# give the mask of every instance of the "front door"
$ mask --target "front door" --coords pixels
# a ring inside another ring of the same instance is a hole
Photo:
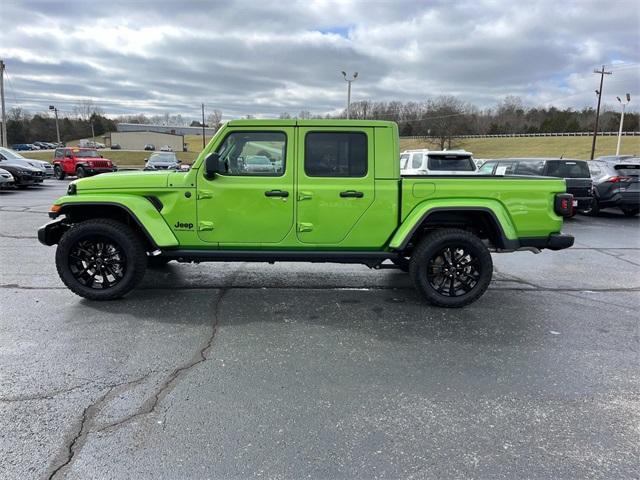
[[[300,127],[298,131],[298,155],[297,236],[299,241],[306,244],[327,244],[336,245],[343,241],[374,200],[374,141],[372,128],[344,128]]]
[[[218,243],[222,246],[256,247],[262,244],[275,244],[283,240],[293,227],[294,211],[294,128],[254,128],[250,130],[234,129],[229,132],[216,151],[220,156],[220,162],[226,166],[226,172],[209,181],[204,176],[204,167],[198,174],[197,227],[199,237],[206,242]]]

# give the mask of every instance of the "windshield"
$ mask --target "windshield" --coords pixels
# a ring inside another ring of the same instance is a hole
[[[586,161],[551,160],[547,162],[547,171],[545,175],[562,178],[589,178],[591,177],[588,166]]]
[[[173,163],[177,162],[177,159],[175,154],[152,154],[149,159],[149,163],[169,163],[173,162]]]
[[[85,158],[98,158],[99,156],[98,152],[95,150],[77,150],[79,151],[74,151],[74,153],[76,157]]]
[[[0,149],[0,154],[1,154],[8,159],[24,159],[24,157],[17,153],[9,149],[1,148]]]
[[[468,171],[473,172],[476,170],[475,165],[470,156],[448,155],[440,155],[436,156],[429,155],[428,162],[428,169],[435,171]]]

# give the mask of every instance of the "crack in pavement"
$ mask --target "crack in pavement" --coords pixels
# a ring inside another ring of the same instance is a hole
[[[110,385],[105,393],[89,405],[84,409],[81,418],[73,436],[68,442],[64,450],[64,456],[57,466],[53,467],[51,473],[47,476],[48,480],[53,480],[58,474],[63,472],[72,462],[76,454],[82,447],[90,431],[90,427],[95,418],[100,411],[103,405],[111,396],[114,391],[122,387],[125,389],[142,382],[151,373],[148,373],[143,376],[134,380]]]
[[[93,434],[121,426],[140,416],[153,413],[161,401],[172,389],[181,375],[197,365],[207,360],[206,352],[212,347],[217,329],[219,318],[219,308],[222,301],[228,290],[222,289],[214,307],[214,320],[211,333],[204,344],[196,353],[189,362],[175,369],[161,384],[153,396],[147,399],[138,411],[119,420],[103,426],[93,432]]]
[[[210,335],[189,362],[173,370],[162,382],[152,396],[148,397],[137,411],[118,420],[96,428],[94,424],[96,417],[104,405],[116,395],[144,381],[151,374],[148,373],[136,380],[111,386],[108,391],[84,410],[79,426],[67,446],[65,459],[57,465],[47,479],[52,480],[68,469],[74,459],[85,443],[89,434],[102,432],[122,426],[141,416],[153,413],[161,402],[176,384],[179,378],[186,372],[207,360],[207,352],[212,348],[219,321],[219,311],[222,302],[229,289],[221,289],[213,309],[213,321]],[[233,275],[237,276],[243,263]]]
[[[609,252],[604,249],[598,249],[600,248],[596,249],[595,250],[606,255],[614,258],[618,260],[623,261],[629,264],[640,267],[640,263],[637,263],[622,257],[620,257]]]

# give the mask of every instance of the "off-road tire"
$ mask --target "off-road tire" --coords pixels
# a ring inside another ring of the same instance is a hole
[[[464,230],[451,228],[433,231],[425,236],[414,250],[410,260],[410,275],[416,288],[426,301],[437,306],[451,308],[459,308],[472,303],[481,297],[487,289],[492,279],[493,267],[491,255],[484,243],[474,234]],[[427,275],[430,261],[438,257],[445,248],[462,248],[477,260],[474,264],[479,274],[473,287],[467,292],[458,296],[448,296],[438,292],[434,286],[428,281]]]
[[[621,208],[622,211],[624,215],[630,217],[638,215],[639,212],[640,214],[640,208],[634,207],[630,208]]]
[[[55,178],[59,180],[63,180],[66,176],[65,172],[63,170],[60,165],[55,165],[54,168],[54,174]]]
[[[123,223],[110,219],[92,219],[80,223],[72,227],[63,234],[57,247],[56,254],[56,265],[59,276],[67,287],[76,294],[90,300],[111,300],[119,298],[127,294],[143,279],[147,264],[147,258],[144,246],[140,238],[133,230]],[[104,237],[117,244],[124,252],[126,268],[123,278],[112,287],[104,289],[95,289],[82,284],[71,271],[69,257],[72,249],[80,241],[93,236]]]
[[[85,170],[83,166],[78,166],[76,169],[76,177],[79,178],[85,178],[87,175]]]

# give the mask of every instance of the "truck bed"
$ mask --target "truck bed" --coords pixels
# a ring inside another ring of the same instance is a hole
[[[509,237],[536,237],[549,234],[550,225],[554,226],[553,232],[560,232],[563,221],[554,211],[554,198],[556,193],[564,193],[566,189],[565,180],[556,178],[525,176],[492,176],[470,175],[440,176],[401,176],[401,199],[400,216],[401,224],[414,210],[428,208],[430,212],[437,208],[487,209],[503,223],[511,227]]]

